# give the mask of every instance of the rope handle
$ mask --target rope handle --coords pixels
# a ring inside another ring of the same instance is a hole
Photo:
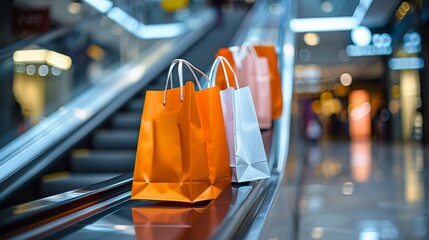
[[[209,80],[210,78],[209,85],[210,83],[213,84],[208,86],[212,87],[215,86],[216,82],[216,74],[219,67],[219,63],[221,63],[224,75],[228,89],[230,87],[229,82],[228,75],[226,71],[225,63],[233,74],[234,75],[235,83],[237,87],[237,89],[239,89],[239,85],[238,82],[237,77],[232,67],[226,58],[222,56],[218,56],[215,60],[211,67],[209,75]]]
[[[192,74],[196,82],[199,89],[200,90],[202,89],[199,81],[194,71],[194,70],[198,72],[210,82],[210,80],[208,76],[203,72],[199,69],[186,60],[182,59],[174,59],[170,65],[169,71],[168,72],[167,79],[164,92],[163,104],[165,106],[167,102],[166,99],[166,95],[169,81],[170,83],[171,88],[173,88],[173,82],[172,71],[177,63],[178,65],[178,71],[180,90],[180,97],[182,102],[184,100],[183,91],[183,63],[185,64]]]

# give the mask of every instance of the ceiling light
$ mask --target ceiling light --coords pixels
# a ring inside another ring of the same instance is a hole
[[[353,14],[353,16],[357,21],[359,25],[360,23],[364,17],[369,8],[372,3],[373,0],[360,0],[360,1]]]
[[[106,13],[108,11],[112,8],[113,4],[111,1],[105,0],[84,0],[85,4],[86,3],[97,10],[98,11],[102,13]]]
[[[356,19],[352,17],[331,17],[329,18],[309,18],[293,19],[290,21],[290,25],[291,29],[295,32],[313,32],[334,31],[344,31],[352,29],[356,27],[357,25]]]
[[[15,51],[13,55],[13,59],[15,63],[44,63],[45,61],[45,57],[47,50],[41,49],[37,49],[35,50],[21,50]]]
[[[333,8],[333,4],[332,2],[327,0],[324,0],[322,1],[320,6],[322,11],[326,13],[328,13],[332,12]]]
[[[23,63],[31,63],[35,64],[40,63],[46,63],[57,68],[64,70],[68,70],[72,64],[72,60],[69,56],[58,53],[54,51],[42,49],[35,50],[19,50],[13,53],[13,59],[16,64]]]
[[[81,4],[77,2],[70,2],[67,7],[68,12],[72,14],[77,14],[81,12]]]
[[[50,65],[63,70],[67,70],[71,67],[72,63],[72,59],[68,56],[52,51],[48,51],[46,54],[46,62]]]
[[[368,28],[364,26],[359,26],[361,27],[356,28],[351,31],[351,38],[354,43],[359,46],[368,46],[371,42],[371,32]]]
[[[340,81],[343,86],[347,86],[351,85],[352,81],[352,76],[348,73],[343,73],[340,78]]]
[[[320,40],[319,36],[315,33],[306,33],[304,36],[304,41],[307,45],[312,46],[317,46],[319,44]]]
[[[302,18],[292,19],[290,22],[290,28],[295,32],[310,32],[333,31],[341,31],[350,30],[354,28],[358,27],[366,13],[371,5],[373,0],[360,0],[358,5],[352,16],[346,17],[340,17],[318,18]]]
[[[184,32],[185,26],[181,23],[175,23],[155,24],[147,25],[139,21],[127,13],[119,7],[114,7],[106,14],[109,18],[124,28],[129,32],[142,39],[147,39],[166,38],[178,36]]]

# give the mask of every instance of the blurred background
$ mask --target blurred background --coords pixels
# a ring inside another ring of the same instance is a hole
[[[80,199],[87,194],[120,212],[109,217],[101,210],[95,214],[87,214],[94,226],[87,222],[63,233],[55,228],[55,237],[63,237],[72,232],[71,238],[86,236],[100,236],[101,228],[116,229],[114,237],[135,236],[135,232],[130,209],[141,204],[131,202],[126,194],[130,187],[145,91],[164,89],[167,67],[174,58],[185,58],[207,73],[218,49],[242,44],[255,39],[263,44],[274,45],[278,56],[278,66],[282,77],[283,115],[274,121],[273,128],[262,132],[272,174],[271,179],[233,186],[225,204],[229,207],[204,236],[223,239],[233,237],[255,239],[428,239],[428,203],[425,197],[427,188],[429,127],[429,65],[429,1],[423,0],[244,0],[2,0],[0,4],[0,190],[0,219],[12,219],[0,226],[0,230],[27,224],[21,218],[35,211],[39,217],[55,213],[55,220],[74,207],[62,204],[76,201],[76,205],[84,205],[91,201]],[[105,202],[120,194],[122,203]],[[107,195],[99,199],[95,190]],[[213,215],[208,214],[204,219],[214,219]],[[188,227],[191,234],[196,228]]]

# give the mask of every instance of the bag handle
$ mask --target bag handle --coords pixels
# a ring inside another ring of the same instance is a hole
[[[182,102],[184,98],[183,93],[183,63],[186,65],[194,77],[195,80],[200,91],[201,89],[201,85],[194,71],[195,70],[198,72],[209,81],[210,81],[207,75],[200,70],[196,67],[186,60],[182,59],[174,59],[170,65],[169,71],[168,72],[167,79],[164,92],[163,104],[166,105],[166,94],[168,86],[169,81],[172,89],[173,87],[173,82],[172,71],[175,65],[178,64],[178,73],[179,77],[180,93],[181,100]]]
[[[209,75],[209,80],[210,78],[209,84],[212,83],[214,87],[216,83],[216,73],[218,69],[220,62],[222,65],[222,67],[224,75],[226,82],[228,88],[230,88],[229,82],[228,75],[226,71],[225,63],[226,63],[228,67],[233,74],[234,75],[235,83],[237,87],[238,90],[239,88],[239,86],[238,82],[237,77],[232,67],[226,58],[222,56],[218,56],[215,60],[211,67]]]
[[[253,58],[257,59],[258,57],[258,56],[254,47],[252,43],[246,42],[242,45],[242,46],[239,53],[239,60],[240,64],[241,64],[243,60],[247,55],[247,54],[249,51]]]

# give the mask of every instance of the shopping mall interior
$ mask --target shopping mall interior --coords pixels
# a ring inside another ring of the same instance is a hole
[[[0,201],[0,239],[292,239],[367,240],[400,239],[429,239],[429,203],[426,199],[426,182],[429,178],[429,97],[426,92],[429,87],[429,0],[155,0],[5,0],[0,2]],[[225,184],[219,187],[221,162],[226,167]],[[207,113],[215,101],[219,114]],[[241,176],[240,164],[248,164]],[[202,182],[209,186],[200,192]]]

